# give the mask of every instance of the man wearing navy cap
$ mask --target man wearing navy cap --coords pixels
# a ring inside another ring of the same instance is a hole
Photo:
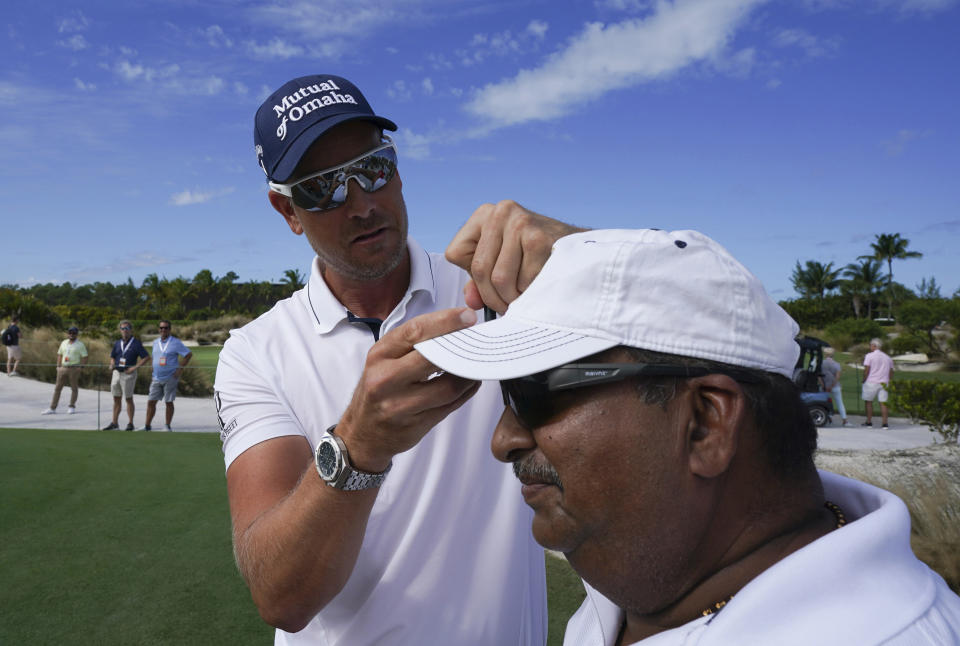
[[[574,230],[508,202],[478,208],[446,252],[451,261],[425,251],[410,237],[396,145],[384,132],[398,129],[392,121],[376,115],[357,86],[340,76],[318,75],[294,79],[273,93],[256,112],[254,138],[258,162],[267,179],[269,201],[295,235],[304,235],[316,254],[307,286],[231,336],[220,355],[215,390],[225,456],[236,560],[264,620],[277,627],[277,644],[544,644],[546,628],[544,556],[529,534],[530,515],[514,488],[510,468],[495,461],[486,449],[502,406],[497,389],[450,375],[441,375],[413,349],[413,343],[473,324],[482,301],[502,312],[546,261],[553,240]]]

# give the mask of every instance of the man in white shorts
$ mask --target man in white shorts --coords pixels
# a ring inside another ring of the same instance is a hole
[[[119,323],[121,338],[114,345],[111,351],[110,361],[111,379],[111,393],[114,400],[112,420],[103,430],[115,430],[119,428],[118,421],[123,399],[127,405],[128,422],[125,431],[134,431],[133,423],[135,408],[133,396],[137,378],[137,371],[150,357],[140,341],[132,333],[132,325],[130,321],[124,320]]]
[[[892,358],[881,350],[882,344],[880,338],[875,338],[870,341],[871,352],[864,357],[864,382],[862,388],[862,398],[865,402],[866,410],[866,421],[861,425],[872,427],[873,401],[877,399],[880,403],[882,418],[882,429],[888,429],[888,387],[894,368]]]

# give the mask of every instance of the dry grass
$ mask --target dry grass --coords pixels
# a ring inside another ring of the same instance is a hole
[[[60,344],[67,336],[63,331],[51,328],[31,328],[20,342],[23,356],[18,372],[27,377],[53,384],[56,380],[56,370],[57,352]],[[85,338],[82,330],[78,338],[85,344],[89,354],[87,366],[82,370],[79,387],[109,391],[111,376],[109,368],[110,352],[115,339],[107,340],[96,338]],[[178,389],[178,394],[186,396],[204,396],[212,394],[212,381],[206,369],[192,369],[189,365],[182,375]],[[148,394],[151,377],[150,362],[139,368],[135,393],[144,395]]]
[[[906,503],[911,515],[911,544],[916,555],[942,576],[954,591],[960,593],[960,467],[960,448],[953,446],[936,445],[914,449],[893,451],[820,451],[817,455],[818,466],[827,470],[870,483],[894,493]]]

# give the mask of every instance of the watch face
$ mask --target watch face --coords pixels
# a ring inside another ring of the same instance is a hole
[[[323,479],[333,479],[336,474],[338,466],[338,456],[332,441],[325,441],[321,442],[317,450],[316,457],[317,466]]]

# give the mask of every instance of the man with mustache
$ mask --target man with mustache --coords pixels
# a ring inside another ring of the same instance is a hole
[[[498,459],[513,463],[525,501],[534,510],[533,535],[544,547],[563,552],[585,583],[587,599],[568,623],[564,643],[572,646],[761,644],[783,645],[960,644],[960,598],[910,551],[910,516],[902,501],[888,492],[814,468],[816,432],[790,378],[798,353],[796,323],[770,299],[757,279],[717,243],[694,231],[590,231],[560,238],[542,271],[502,318],[418,344],[416,349],[442,370],[468,379],[499,379],[507,406],[490,445]]]
[[[236,560],[264,620],[277,627],[277,644],[372,644],[543,645],[546,631],[544,555],[529,534],[530,513],[515,492],[512,473],[485,450],[502,407],[496,387],[436,372],[413,348],[413,343],[472,324],[483,301],[502,312],[542,266],[555,239],[574,230],[508,202],[478,208],[448,250],[448,257],[474,277],[435,254],[427,254],[409,235],[396,146],[383,130],[396,131],[395,123],[376,114],[355,84],[339,76],[319,75],[290,80],[265,100],[255,117],[256,154],[269,186],[268,201],[295,235],[305,235],[316,255],[306,287],[242,329],[233,331],[219,358],[215,389],[225,457]]]

